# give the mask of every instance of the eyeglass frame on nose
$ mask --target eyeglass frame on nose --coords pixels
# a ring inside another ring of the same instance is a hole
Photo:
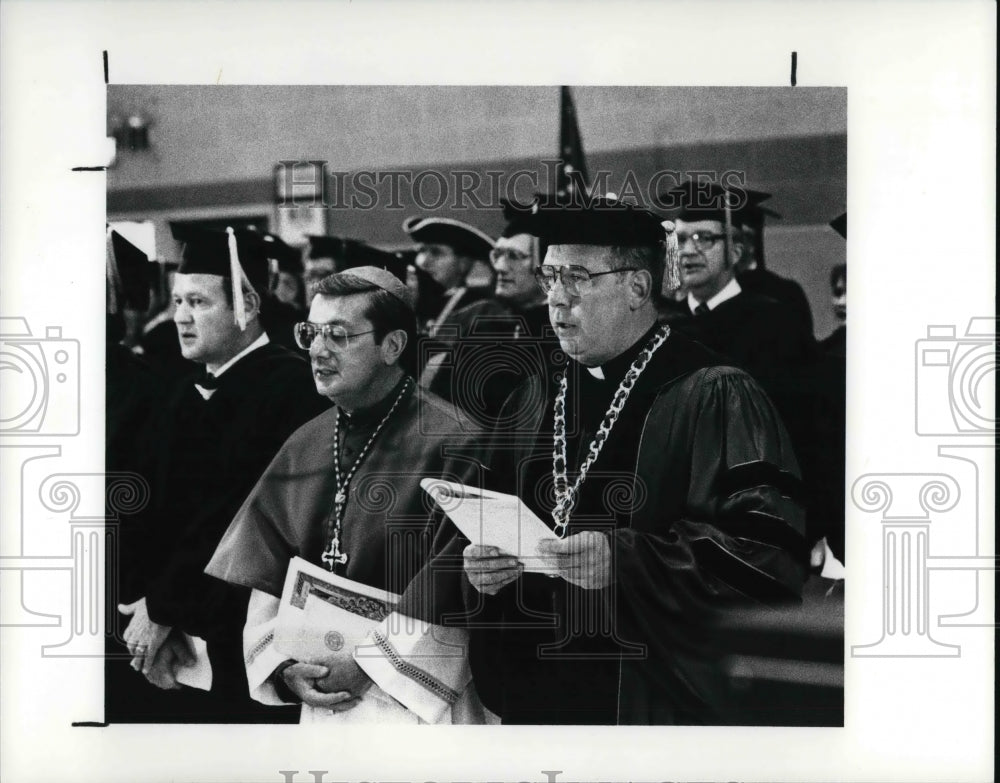
[[[539,286],[546,295],[554,289],[557,281],[568,292],[578,294],[582,291],[578,284],[592,282],[593,278],[616,273],[631,271],[640,271],[635,267],[625,267],[599,272],[592,272],[584,267],[577,265],[559,265],[547,264],[536,267],[533,271],[534,276]],[[568,286],[564,278],[565,270],[569,270],[580,273],[587,275],[578,282],[573,282]],[[545,273],[546,269],[554,270],[551,282],[546,278]]]
[[[297,346],[303,350],[309,350],[317,337],[322,337],[324,346],[332,350],[342,351],[349,348],[351,338],[376,332],[375,329],[354,333],[347,333],[343,326],[337,323],[317,323],[306,321],[296,323],[293,328],[293,334]],[[310,339],[304,344],[305,340],[301,333],[308,327],[314,330]],[[333,334],[334,329],[344,330],[344,334]]]
[[[688,234],[677,232],[675,235],[677,239],[679,250],[690,240],[698,252],[704,253],[714,247],[717,242],[725,238],[727,234],[721,233],[705,232],[698,231]]]

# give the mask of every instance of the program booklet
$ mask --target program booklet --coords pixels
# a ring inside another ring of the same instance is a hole
[[[471,543],[495,547],[504,553],[517,557],[524,565],[526,573],[558,574],[557,570],[538,553],[538,546],[544,540],[558,540],[552,530],[516,496],[438,479],[427,478],[421,481],[421,486],[432,498]]]
[[[399,600],[399,596],[334,574],[299,557],[290,560],[283,589],[275,630],[274,644],[278,651],[296,660],[311,663],[338,653],[353,655],[357,647],[369,645],[368,634],[390,614]]]

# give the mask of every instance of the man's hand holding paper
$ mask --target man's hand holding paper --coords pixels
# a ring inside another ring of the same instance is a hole
[[[501,553],[496,547],[483,546],[476,544],[470,544],[463,551],[465,573],[473,587],[480,592],[494,596],[500,589],[516,580],[524,572],[524,565],[515,557]]]
[[[556,573],[567,581],[585,589],[592,590],[604,588],[612,582],[611,563],[611,550],[607,536],[602,533],[591,531],[585,531],[566,538],[542,541],[539,545],[539,551],[544,562],[554,569]]]
[[[472,573],[468,566],[472,565],[479,585],[501,587],[516,578],[522,572],[555,574],[553,567],[540,554],[539,545],[544,541],[558,541],[553,532],[517,496],[500,493],[436,479],[425,479],[421,485],[476,549],[465,548],[466,573]],[[520,571],[515,574],[505,559],[507,555],[522,565]]]

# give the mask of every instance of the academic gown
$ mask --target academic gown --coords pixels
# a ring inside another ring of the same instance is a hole
[[[154,519],[146,594],[148,614],[154,621],[205,639],[213,671],[212,691],[206,693],[187,688],[175,694],[176,713],[152,718],[188,722],[253,722],[281,717],[261,712],[249,698],[242,665],[241,632],[245,619],[249,592],[217,580],[202,573],[226,528],[272,457],[291,433],[306,421],[329,408],[329,401],[316,393],[308,362],[271,342],[249,353],[219,376],[219,386],[207,401],[199,394],[192,377],[177,384],[167,406],[158,451],[158,465],[154,489]]]
[[[492,298],[479,301],[457,312],[442,325],[434,343],[426,343],[424,354],[434,354],[421,378],[421,384],[437,395],[457,405],[485,429],[492,430],[499,426],[511,426],[513,422],[499,420],[501,408],[514,389],[529,375],[552,374],[562,355],[550,324],[547,305],[542,304],[519,310]]]
[[[403,596],[397,610],[382,623],[369,654],[354,657],[376,684],[353,710],[331,715],[304,705],[301,721],[417,723],[485,722],[486,716],[475,694],[465,654],[455,655],[465,644],[464,630],[398,621],[401,616],[432,621],[449,612],[461,613],[462,603],[453,568],[443,576],[430,566],[443,519],[419,484],[425,476],[481,485],[481,433],[449,404],[414,386],[387,421],[349,483],[340,539],[341,550],[349,555],[346,564],[335,566],[337,575]],[[336,411],[330,410],[299,429],[281,449],[234,518],[206,571],[213,576],[254,590],[243,644],[251,694],[264,704],[287,704],[294,696],[276,689],[271,674],[287,657],[273,648],[275,619],[289,560],[297,555],[319,566],[331,535],[331,518],[336,490],[334,430]],[[341,415],[342,438],[341,473],[344,477],[397,397],[400,385],[372,409]]]
[[[737,277],[739,283],[743,290],[759,294],[771,298],[784,304],[795,314],[804,330],[809,334],[813,334],[813,320],[808,300],[800,284],[794,280],[780,276],[764,267],[757,268],[741,273]]]
[[[815,538],[825,537],[831,550],[840,562],[846,564],[845,554],[846,436],[846,326],[842,325],[820,343],[815,376],[815,411],[817,452],[818,456],[816,470],[823,477],[814,493],[814,503],[810,510],[810,524]]]
[[[144,358],[165,378],[172,380],[178,379],[199,371],[201,366],[196,363],[184,358],[181,352],[176,326],[171,317],[159,322],[151,329],[143,334],[141,341]]]
[[[150,500],[148,489],[152,466],[151,452],[148,447],[156,418],[160,414],[164,396],[164,379],[141,358],[120,343],[109,342],[106,349],[105,470],[109,487],[115,482],[129,491],[120,493],[123,498],[127,495],[134,501],[144,498],[146,505]],[[110,632],[105,641],[105,716],[109,723],[129,722],[143,711],[136,709],[135,690],[142,677],[131,669],[123,635],[130,618],[120,615],[115,608],[118,603],[131,602],[143,596],[142,575],[144,570],[145,536],[148,529],[147,507],[141,503],[129,503],[125,506],[137,506],[134,512],[126,513],[111,507],[108,516],[116,522],[109,524],[105,547],[107,605],[110,609],[106,624]]]
[[[790,441],[771,403],[747,374],[735,368],[714,366],[719,357],[680,335],[672,332],[641,375],[581,489],[566,535],[590,529],[605,532],[611,545],[613,582],[605,589],[585,590],[558,578],[526,573],[492,597],[477,592],[465,581],[473,674],[483,703],[506,723],[549,724],[716,724],[728,721],[727,685],[719,657],[726,651],[713,649],[712,622],[718,610],[738,603],[779,603],[798,599],[808,562],[799,472]],[[551,395],[537,409],[532,425],[516,439],[495,439],[490,476],[511,478],[500,490],[516,493],[551,526],[553,425]],[[620,381],[647,338],[604,367],[604,382],[569,367],[571,386],[567,394],[568,470],[572,482]],[[532,378],[514,393],[509,405],[540,396]]]
[[[813,508],[819,498],[826,495],[830,481],[829,456],[821,440],[826,425],[818,417],[823,406],[820,399],[818,352],[812,332],[806,330],[791,308],[775,299],[750,291],[743,291],[702,315],[692,315],[684,301],[684,315],[670,322],[673,327],[721,354],[727,362],[747,371],[760,385],[776,406],[791,437]],[[809,537],[815,540],[823,535],[811,522]]]

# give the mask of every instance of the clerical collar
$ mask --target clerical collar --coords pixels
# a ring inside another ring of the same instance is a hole
[[[618,383],[625,375],[629,368],[660,326],[659,322],[655,324],[637,341],[631,347],[612,359],[597,367],[589,367],[585,368],[592,377],[600,381]]]
[[[705,302],[710,311],[713,310],[722,303],[740,294],[742,289],[734,276],[719,292]],[[687,296],[687,303],[689,312],[694,313],[700,302],[689,292]]]
[[[350,413],[341,408],[347,428],[363,427],[381,421],[392,406],[409,376],[404,374],[397,383],[382,399],[371,406],[357,409]]]

